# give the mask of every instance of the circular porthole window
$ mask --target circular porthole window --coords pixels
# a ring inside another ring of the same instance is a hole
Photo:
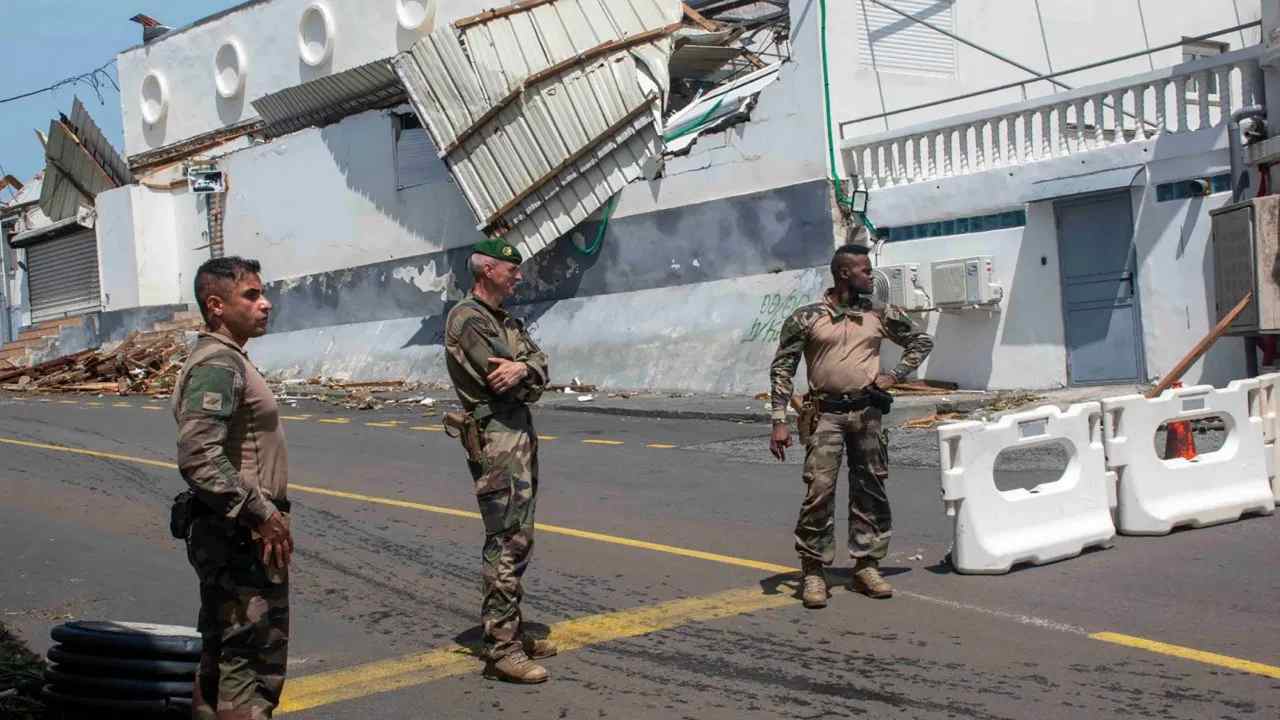
[[[300,56],[304,63],[313,67],[318,66],[328,61],[332,54],[334,42],[334,26],[332,16],[327,6],[320,2],[313,2],[304,9],[299,22],[298,43]]]
[[[238,96],[243,90],[245,84],[246,64],[244,53],[238,41],[233,39],[221,45],[215,53],[214,62],[214,75],[216,88],[220,97],[229,99]]]
[[[428,33],[432,28],[436,10],[435,5],[435,0],[395,0],[397,19],[398,23],[403,29],[411,31],[420,30]]]
[[[164,119],[168,109],[168,94],[167,83],[162,75],[157,71],[151,71],[144,78],[142,82],[139,101],[141,114],[145,124],[154,125]]]

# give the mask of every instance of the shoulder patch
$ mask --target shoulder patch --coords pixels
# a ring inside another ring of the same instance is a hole
[[[183,390],[182,411],[225,418],[229,418],[234,410],[234,396],[236,384],[236,372],[230,368],[212,364],[202,364],[190,369]]]

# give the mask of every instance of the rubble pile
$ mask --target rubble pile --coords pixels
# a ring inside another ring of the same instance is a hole
[[[170,395],[179,373],[189,353],[187,334],[182,330],[130,334],[123,342],[65,356],[29,367],[0,370],[0,384],[4,389],[28,392],[84,392],[115,395],[146,394],[161,399]]]

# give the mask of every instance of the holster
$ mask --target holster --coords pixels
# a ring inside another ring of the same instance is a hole
[[[170,529],[172,536],[177,539],[186,540],[189,534],[190,528],[199,510],[199,502],[191,490],[184,490],[175,497],[171,508]]]
[[[797,431],[801,445],[807,445],[809,439],[816,430],[820,414],[818,403],[806,392],[799,410],[797,421]]]
[[[873,383],[865,388],[869,400],[869,404],[873,407],[876,407],[886,417],[889,413],[895,398],[890,393]]]
[[[459,439],[467,455],[468,460],[473,463],[480,464],[483,459],[483,442],[479,423],[472,413],[456,412],[446,412],[441,420],[447,436]]]

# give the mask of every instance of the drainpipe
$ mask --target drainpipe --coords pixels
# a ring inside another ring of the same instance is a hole
[[[1240,137],[1240,121],[1246,118],[1257,118],[1266,119],[1266,108],[1261,105],[1251,105],[1237,109],[1231,113],[1228,128],[1229,154],[1232,194],[1232,202],[1239,202],[1244,190],[1247,186],[1247,174],[1242,180],[1241,175],[1246,173],[1243,152],[1243,147]]]

